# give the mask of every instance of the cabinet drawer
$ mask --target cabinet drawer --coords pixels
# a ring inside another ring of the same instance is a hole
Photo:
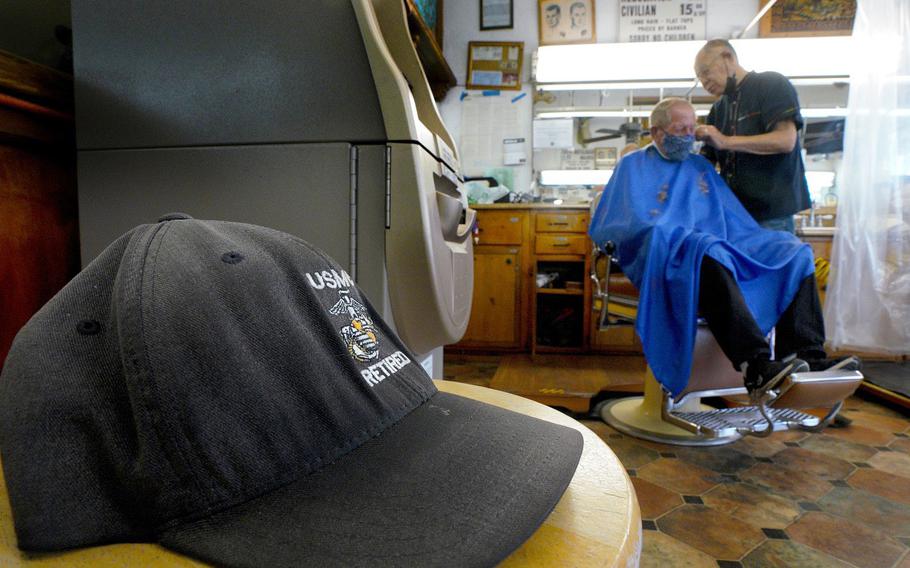
[[[586,254],[588,246],[586,235],[560,235],[538,234],[536,238],[536,243],[535,252],[538,254],[578,254],[582,255]]]
[[[581,213],[552,213],[538,214],[536,217],[536,231],[541,232],[586,232],[588,227],[588,214],[579,212]]]
[[[509,244],[521,244],[523,240],[526,214],[512,211],[483,211],[478,216],[478,244],[484,245]]]

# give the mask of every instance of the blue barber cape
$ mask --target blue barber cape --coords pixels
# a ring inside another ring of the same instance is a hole
[[[635,329],[642,341],[646,358],[656,378],[676,397],[686,386],[691,368],[697,320],[699,277],[702,258],[706,254],[724,265],[735,277],[750,309],[763,333],[768,333],[791,302],[803,280],[815,271],[811,248],[789,233],[762,229],[744,208],[707,159],[693,153],[680,163],[666,160],[653,145],[623,157],[605,189],[590,224],[589,235],[598,246],[613,240],[619,265],[641,293]]]

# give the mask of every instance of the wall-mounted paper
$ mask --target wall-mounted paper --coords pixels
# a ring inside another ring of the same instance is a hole
[[[533,121],[533,148],[572,148],[574,144],[574,120],[570,118],[568,119],[538,119]]]

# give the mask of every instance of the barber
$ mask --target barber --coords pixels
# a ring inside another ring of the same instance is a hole
[[[696,128],[696,139],[706,142],[702,152],[714,165],[719,165],[721,175],[754,219],[764,228],[794,232],[793,214],[811,207],[798,134],[803,125],[797,94],[789,80],[777,72],[749,72],[740,65],[735,50],[727,40],[715,39],[707,42],[697,54],[694,67],[696,76],[709,93],[720,97],[712,106],[705,125]]]

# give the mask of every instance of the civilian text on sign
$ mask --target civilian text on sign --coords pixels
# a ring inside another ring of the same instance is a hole
[[[702,40],[706,38],[706,12],[707,0],[619,0],[619,42],[640,42]]]

